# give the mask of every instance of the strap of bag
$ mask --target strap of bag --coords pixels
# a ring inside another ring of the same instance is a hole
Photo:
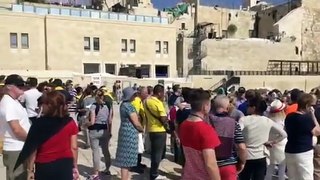
[[[153,118],[157,119],[163,126],[164,124],[160,119],[160,117],[157,117],[155,114],[151,113],[153,112],[149,109],[148,104],[146,100],[146,109],[150,114]]]

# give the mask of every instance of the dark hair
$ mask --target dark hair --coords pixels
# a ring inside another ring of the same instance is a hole
[[[75,89],[77,93],[78,94],[82,92],[83,90],[83,88],[79,86],[80,87],[76,87]]]
[[[177,84],[173,85],[173,88],[172,88],[174,92],[177,92],[179,90],[180,86],[179,84]]]
[[[298,89],[292,89],[290,93],[291,101],[293,102],[297,102],[302,93],[302,91]]]
[[[205,91],[201,89],[195,89],[190,92],[190,94],[189,98],[192,110],[196,112],[201,111],[202,106],[205,101],[209,101],[211,96],[210,95],[208,91]]]
[[[255,113],[259,115],[263,115],[263,113],[267,110],[267,106],[268,107],[266,102],[262,97],[259,92],[255,91],[255,94],[253,98],[249,99],[248,98],[248,103],[250,107],[255,107]]]
[[[299,96],[297,103],[298,103],[298,110],[302,110],[306,109],[307,105],[312,105],[313,102],[315,102],[315,99],[311,94],[303,93]]]
[[[32,77],[28,77],[30,78],[27,78],[26,83],[28,85],[31,87],[37,87],[38,83],[38,82],[37,78]]]
[[[184,87],[183,89],[182,87],[182,93],[181,94],[185,102],[190,103],[190,94],[192,91],[192,89],[188,87]]]
[[[249,100],[255,97],[256,95],[256,91],[251,89],[249,91],[248,89],[245,93],[245,97],[248,101]]]
[[[61,118],[69,116],[68,115],[68,109],[66,104],[66,100],[64,95],[58,91],[53,91],[46,94],[41,97],[41,102],[42,104],[46,104],[48,107],[48,111],[43,115],[50,117],[57,117]]]
[[[46,81],[44,82],[39,83],[37,89],[39,90],[37,91],[44,92],[45,88],[44,90],[45,86],[48,86],[48,82]]]
[[[156,94],[164,92],[164,86],[160,84],[159,84],[155,86],[153,90],[153,94]]]
[[[61,79],[54,79],[52,83],[54,86],[63,86],[63,83]]]
[[[147,88],[149,96],[150,95],[151,95],[153,91],[153,87],[152,86],[148,86]]]

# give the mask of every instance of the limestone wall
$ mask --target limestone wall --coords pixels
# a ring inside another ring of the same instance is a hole
[[[304,60],[320,60],[320,43],[319,45],[320,39],[320,7],[318,10],[306,7],[305,6],[305,11],[302,23],[302,56]]]
[[[309,92],[311,89],[320,85],[319,78],[318,76],[240,76],[241,80],[240,86],[246,87],[247,89],[254,88],[252,89],[265,87],[266,88],[272,88],[270,89],[276,88],[282,91],[287,90],[289,90],[295,88],[299,88],[305,91]],[[209,88],[223,78],[223,76],[193,76],[189,78],[191,78],[194,84],[194,87],[204,87],[202,88],[207,89]]]
[[[268,60],[300,60],[300,56],[295,54],[295,43],[275,43],[268,40],[258,39],[249,39],[245,40],[237,39],[224,39],[219,41],[211,39],[207,39],[203,43],[207,48],[207,56],[203,60],[203,68],[207,70],[248,70],[263,71],[267,70]],[[186,76],[187,74],[187,70],[191,68],[192,59],[188,59],[188,51],[192,44],[192,39],[185,39],[184,56],[184,70],[183,74]]]

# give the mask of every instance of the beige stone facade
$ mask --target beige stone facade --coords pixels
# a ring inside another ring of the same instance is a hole
[[[204,70],[235,70],[254,71],[252,70],[261,71],[267,71],[268,61],[271,60],[300,60],[300,56],[295,54],[295,44],[292,42],[286,42],[276,43],[269,40],[259,39],[226,39],[218,40],[212,39],[208,39],[203,42],[202,49],[206,49],[207,56],[203,58],[202,62],[202,66]],[[187,76],[189,71],[192,67],[192,60],[188,56],[191,51],[193,39],[189,38],[185,38],[183,42],[184,46],[178,49],[178,53],[183,55],[179,56],[178,54],[178,60],[177,65],[178,69],[183,70],[183,76]]]
[[[119,15],[115,13],[107,16],[110,18],[116,16],[114,20],[101,18],[104,14],[95,14],[91,13],[91,15],[99,15],[99,17],[88,18],[56,15],[40,15],[32,13],[0,11],[0,47],[1,60],[0,65],[1,69],[18,70],[68,70],[79,73],[84,73],[88,71],[99,73],[104,73],[109,68],[114,69],[114,73],[118,73],[121,66],[144,66],[149,67],[149,77],[156,77],[156,68],[160,66],[167,67],[167,73],[169,77],[175,77],[177,73],[176,66],[176,27],[167,23],[159,23],[152,21],[157,19],[152,19],[151,23],[143,22],[129,22],[129,18],[143,18],[140,20],[148,20],[141,16],[137,16]],[[28,48],[22,48],[22,32],[28,35]],[[18,47],[12,47],[12,41],[17,41]],[[120,20],[127,17],[127,21]],[[13,37],[9,34],[13,32]]]

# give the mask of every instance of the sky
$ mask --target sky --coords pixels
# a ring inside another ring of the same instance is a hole
[[[215,5],[219,5],[220,7],[239,8],[239,7],[242,3],[242,0],[200,0],[200,4],[207,5],[211,5],[211,6]],[[168,7],[175,7],[175,6],[177,3],[183,1],[181,0],[152,0],[152,4],[153,3],[155,8],[160,9],[162,9]],[[288,1],[288,0],[263,0],[270,3],[280,4],[279,3],[289,2]]]

